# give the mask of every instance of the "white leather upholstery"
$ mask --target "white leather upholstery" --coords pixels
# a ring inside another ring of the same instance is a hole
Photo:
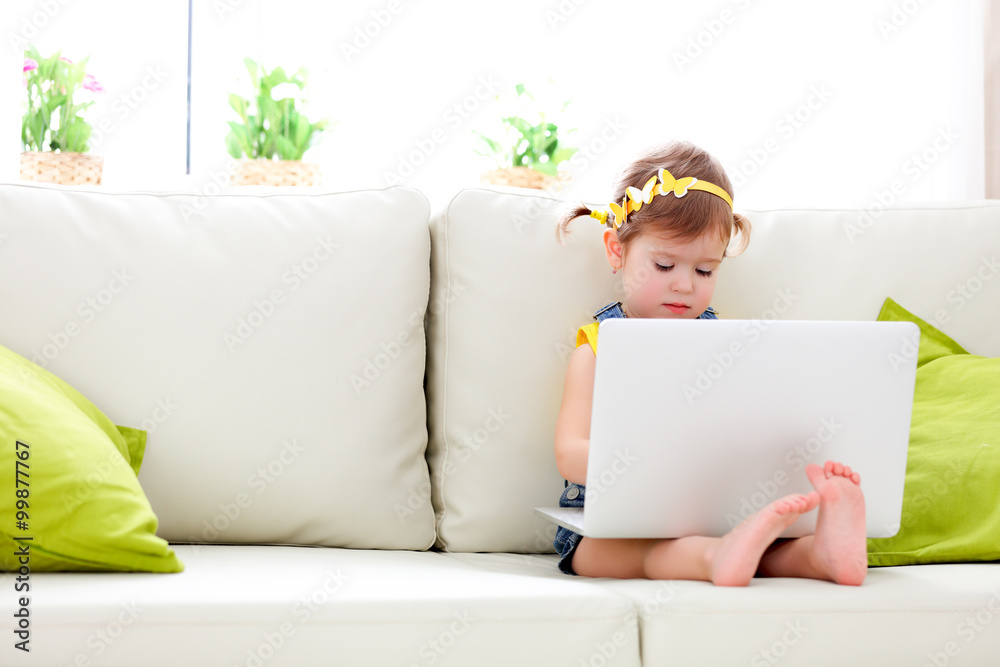
[[[116,193],[12,184],[0,185],[0,343],[45,366],[86,395],[115,422],[149,431],[140,481],[160,521],[159,534],[171,541],[320,544],[329,546],[425,549],[435,540],[425,453],[426,425],[423,385],[425,349],[423,322],[429,283],[428,203],[420,192],[403,188],[339,194],[236,194],[207,197],[178,194]]]
[[[440,302],[440,312],[431,311],[428,322],[429,461],[434,485],[440,547],[453,551],[500,551],[533,552],[551,550],[554,527],[533,515],[532,507],[555,505],[563,483],[555,467],[552,440],[568,356],[573,351],[576,328],[587,321],[598,307],[617,298],[600,242],[601,228],[594,220],[576,222],[565,246],[557,243],[553,222],[562,202],[522,190],[468,189],[457,194],[445,210],[432,218],[432,272],[431,303]]]
[[[804,665],[820,667],[946,664],[995,665],[1000,651],[1000,562],[872,568],[862,587],[839,586],[826,582],[797,579],[756,579],[746,588],[716,587],[707,582],[594,579],[578,579],[578,584],[624,595],[633,601],[639,620],[643,665],[697,667]],[[521,556],[510,554],[454,554],[454,558],[487,571],[525,574],[538,568],[531,559],[555,559],[555,556]]]
[[[628,598],[612,590],[586,585],[555,572],[551,561],[532,562],[528,570],[492,572],[441,553],[264,546],[187,545],[175,547],[187,570],[179,575],[128,574],[32,574],[32,654],[24,655],[5,646],[0,650],[4,665],[48,665],[97,664],[109,667],[176,667],[345,665],[365,667],[559,665],[587,664],[605,643],[613,655],[598,664],[614,667],[636,667],[639,663],[638,631]],[[14,588],[0,576],[5,591]]]
[[[428,453],[434,484],[440,546],[455,551],[543,552],[551,549],[552,526],[532,515],[532,507],[556,505],[563,484],[554,466],[553,435],[568,355],[574,344],[576,328],[590,321],[596,308],[621,298],[620,275],[612,276],[600,241],[601,227],[589,217],[573,221],[568,245],[556,244],[552,227],[562,202],[523,191],[474,189],[459,192],[445,210],[432,218],[432,294],[443,291],[449,282],[463,287],[429,322],[428,385],[430,439]],[[887,296],[944,330],[975,355],[1000,356],[1000,201],[889,210],[870,220],[854,211],[795,210],[747,212],[753,227],[747,252],[723,262],[713,303],[722,318],[874,320]],[[505,418],[502,423],[490,417],[501,410]]]
[[[1000,200],[952,204],[930,204],[920,207],[887,210],[875,218],[866,212],[833,210],[786,210],[746,212],[753,225],[749,248],[743,255],[724,261],[719,277],[714,303],[723,318],[754,318],[859,320],[875,320],[886,296],[941,329],[974,354],[1000,357]]]

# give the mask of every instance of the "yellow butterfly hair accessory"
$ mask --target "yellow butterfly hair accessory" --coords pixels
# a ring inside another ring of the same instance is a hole
[[[617,230],[627,219],[628,213],[640,211],[642,206],[649,203],[654,196],[672,194],[678,198],[685,196],[689,190],[700,190],[722,198],[732,209],[733,205],[731,197],[725,190],[715,184],[692,177],[677,179],[666,169],[660,169],[657,176],[652,176],[641,189],[631,186],[626,189],[626,195],[620,204],[613,202],[608,205],[615,217],[614,226]],[[595,217],[603,223],[607,221],[607,212],[592,212],[590,217]]]
[[[639,211],[644,204],[648,204],[654,195],[654,191],[657,181],[657,177],[653,175],[641,189],[629,186],[626,190],[627,198],[632,201],[630,211],[635,212]]]

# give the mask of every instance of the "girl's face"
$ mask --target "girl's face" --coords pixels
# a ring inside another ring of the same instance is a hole
[[[625,254],[614,230],[606,230],[604,238],[609,261],[612,267],[621,270],[625,292],[624,309],[628,317],[645,318],[697,318],[710,304],[715,288],[717,273],[727,246],[716,234],[707,234],[692,241],[669,240],[655,234],[643,234],[633,239]]]

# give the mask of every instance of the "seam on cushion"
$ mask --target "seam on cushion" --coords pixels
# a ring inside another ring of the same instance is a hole
[[[157,198],[186,197],[223,198],[242,199],[300,198],[311,199],[332,196],[386,192],[394,190],[405,190],[419,194],[424,199],[430,211],[430,202],[425,193],[414,187],[403,185],[390,185],[380,188],[363,188],[346,191],[339,191],[320,188],[310,192],[238,191],[224,191],[214,195],[206,195],[200,192],[179,190],[109,189],[104,186],[60,186],[50,187],[51,184],[43,184],[36,182],[5,182],[1,185],[34,190],[44,190],[116,197],[125,196],[145,196]],[[267,186],[247,186],[252,188]]]
[[[450,447],[448,440],[447,415],[448,397],[448,358],[449,352],[448,339],[450,312],[450,306],[446,300],[442,323],[442,337],[443,353],[442,357],[441,410],[441,441],[444,451],[439,482],[441,509],[441,515],[437,519],[435,527],[435,535],[443,550],[448,551],[448,544],[442,533],[442,526],[448,512],[445,489],[446,477],[443,472],[446,468]],[[443,256],[445,269],[446,286],[450,284],[449,224],[450,218],[450,209],[454,198],[445,211],[441,221],[442,233]],[[435,481],[431,479],[432,486]]]

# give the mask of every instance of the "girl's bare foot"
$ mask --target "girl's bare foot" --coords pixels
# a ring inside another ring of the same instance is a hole
[[[806,474],[819,496],[819,511],[812,547],[812,559],[817,570],[831,580],[839,584],[859,585],[864,581],[867,570],[867,548],[864,498],[860,485],[860,475],[838,462],[827,461],[823,467],[812,463],[806,467]]]
[[[717,548],[706,554],[713,584],[723,586],[746,586],[753,577],[764,552],[778,536],[802,514],[815,508],[820,501],[820,495],[814,491],[807,494],[794,494],[778,499],[749,517],[724,536]]]

